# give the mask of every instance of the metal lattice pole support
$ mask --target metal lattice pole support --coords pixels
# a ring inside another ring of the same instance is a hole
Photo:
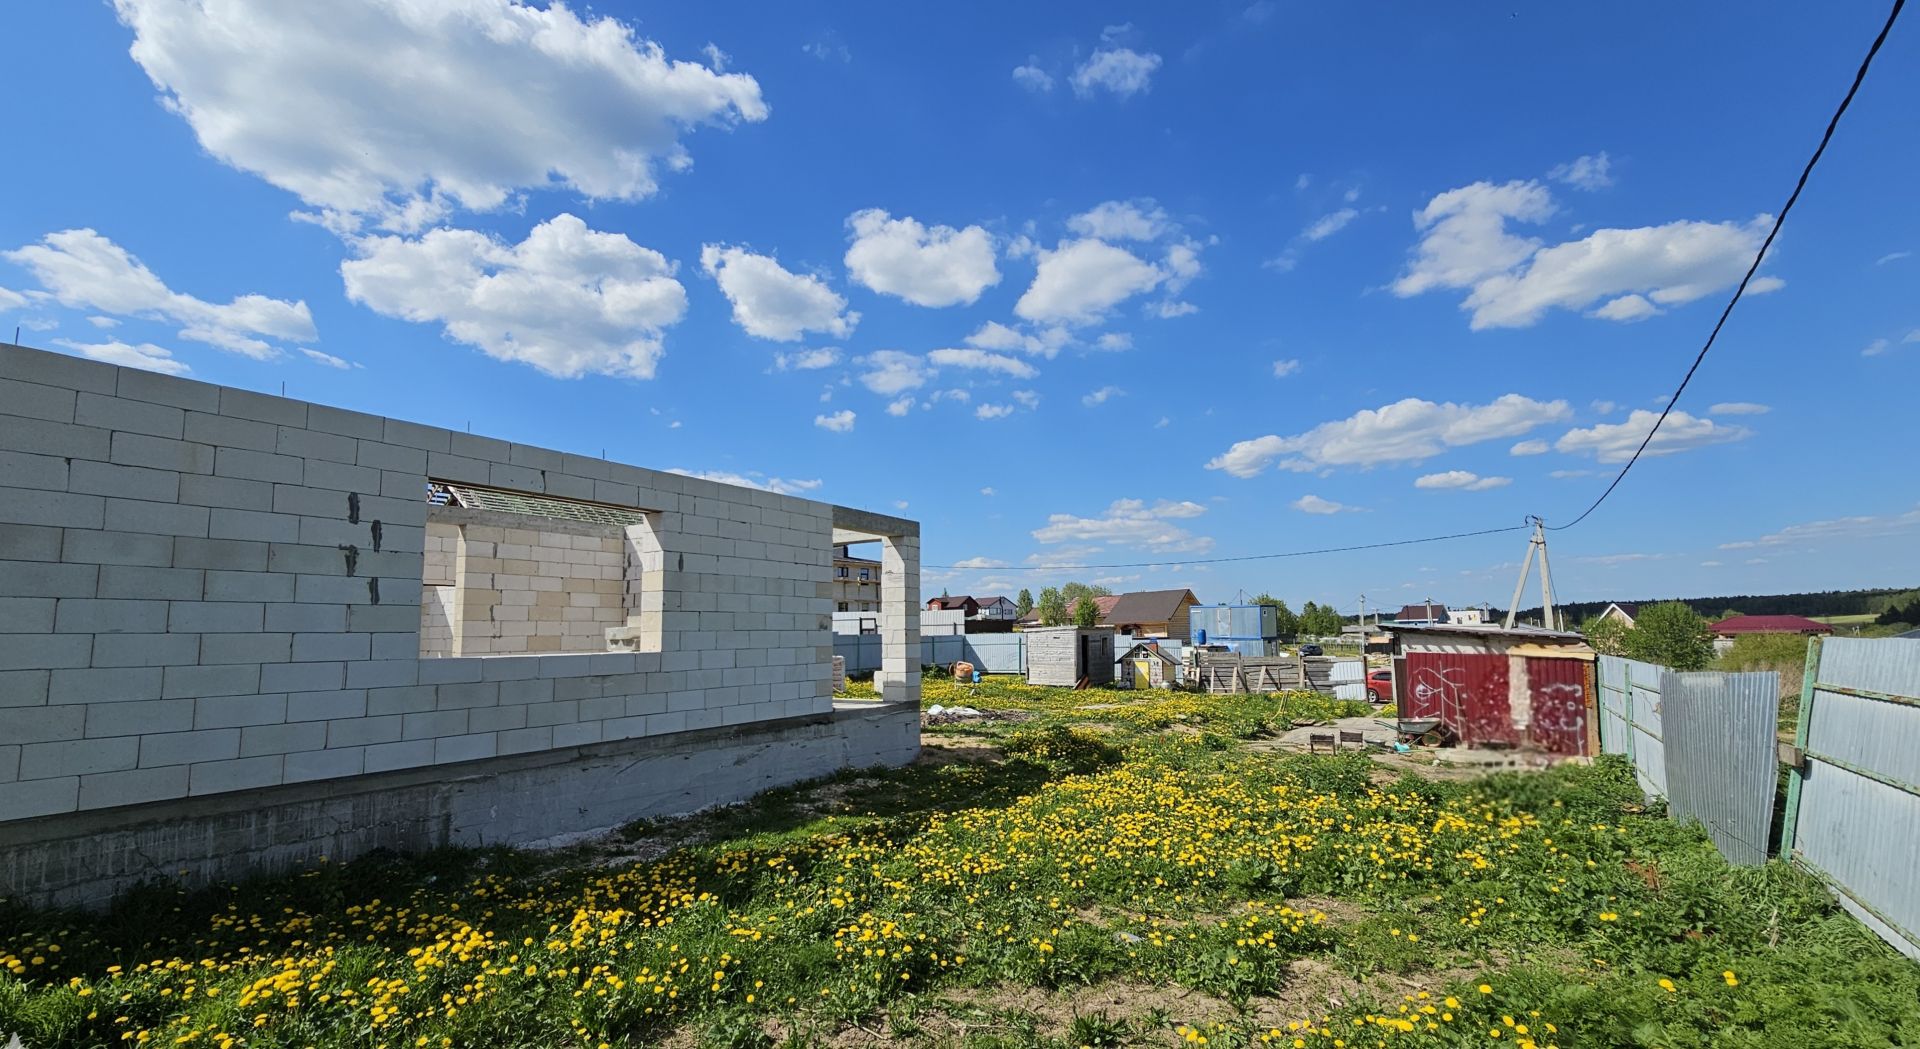
[[[1518,604],[1521,599],[1530,571],[1537,540],[1530,539],[1520,572],[1504,623],[1504,628],[1509,630],[1514,627]]]
[[[1535,518],[1535,542],[1538,546],[1541,570],[1543,627],[1548,630],[1556,629],[1554,606],[1554,599],[1551,581],[1547,547],[1542,520]]]

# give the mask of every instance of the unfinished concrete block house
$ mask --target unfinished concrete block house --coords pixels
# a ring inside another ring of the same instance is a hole
[[[918,524],[897,518],[0,343],[0,896],[36,903],[98,904],[142,879],[169,878],[197,884],[392,847],[524,842],[723,803],[842,767],[908,762],[919,749]],[[832,562],[838,545],[877,542],[881,551],[885,696],[882,703],[834,704],[831,691]]]

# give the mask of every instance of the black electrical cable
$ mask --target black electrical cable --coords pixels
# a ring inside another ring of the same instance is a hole
[[[1564,525],[1548,526],[1549,530],[1566,530],[1578,525],[1590,515],[1611,495],[1648,447],[1712,347],[1735,306],[1739,302],[1796,202],[1833,136],[1840,120],[1850,106],[1868,71],[1904,6],[1904,0],[1895,0],[1889,16],[1870,47],[1849,88],[1829,122],[1817,146],[1751,264],[1693,362],[1653,426],[1634,453],[1598,498],[1576,518]]]
[[[1896,0],[1885,23],[1874,40],[1813,153],[1752,262],[1685,375],[1646,437],[1600,496],[1575,519],[1564,525],[1546,526],[1547,530],[1567,530],[1581,523],[1610,496],[1645,451],[1691,381],[1757,271],[1817,165],[1902,10],[1905,0]],[[1006,570],[1026,572],[1191,566],[1298,557],[1396,547],[1519,531],[1532,527],[1532,516],[1527,524],[1414,539],[1287,552],[1204,559],[1151,562],[986,567],[969,565],[923,565],[921,569],[978,570]]]

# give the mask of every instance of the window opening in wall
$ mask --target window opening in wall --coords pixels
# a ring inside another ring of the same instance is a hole
[[[649,617],[658,620],[657,594],[650,610],[644,585],[647,569],[659,570],[657,548],[646,511],[580,500],[449,482],[430,481],[422,582],[421,649],[422,657],[590,653],[649,649]]]

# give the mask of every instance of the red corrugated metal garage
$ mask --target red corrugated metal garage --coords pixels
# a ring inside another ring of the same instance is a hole
[[[1461,746],[1528,746],[1563,755],[1591,754],[1597,750],[1594,716],[1593,652],[1578,635],[1485,627],[1436,625],[1393,629],[1398,700],[1404,718],[1438,718]]]
[[[1529,735],[1533,743],[1552,753],[1574,755],[1588,753],[1590,685],[1593,664],[1585,660],[1566,658],[1525,657],[1530,710]]]
[[[1411,701],[1407,717],[1438,717],[1463,745],[1494,743],[1512,744],[1518,741],[1509,716],[1509,658],[1503,654],[1470,654],[1446,652],[1409,652],[1406,657],[1406,673]]]

